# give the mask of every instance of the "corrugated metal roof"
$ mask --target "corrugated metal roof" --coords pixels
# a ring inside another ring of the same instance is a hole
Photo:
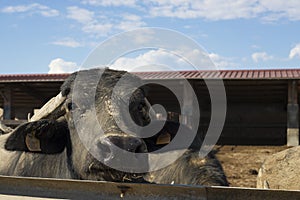
[[[0,75],[0,82],[51,82],[55,81],[55,82],[59,81],[63,81],[71,74],[6,74],[4,75]]]
[[[201,78],[208,79],[300,79],[300,69],[269,69],[267,70],[235,70],[205,71],[167,71],[145,72],[133,72],[137,75],[143,79],[203,79]],[[4,75],[0,75],[0,82],[44,82],[59,81],[63,81],[71,74],[18,74]]]
[[[300,79],[300,69],[271,69],[269,70],[231,70],[209,71],[182,71],[160,72],[136,72],[135,74],[139,76],[144,79],[183,79],[181,78],[190,79],[203,79],[201,78],[208,79]]]

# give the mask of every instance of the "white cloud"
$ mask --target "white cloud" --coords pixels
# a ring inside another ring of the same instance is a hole
[[[195,68],[194,67],[181,58],[173,54],[161,49],[157,49],[155,50],[151,50],[132,58],[128,57],[122,57],[116,60],[110,67],[116,69],[130,71],[162,71],[185,70],[192,70]]]
[[[300,8],[300,1],[292,0],[284,0],[286,1],[278,0],[251,0],[253,1],[245,0],[203,0],[199,1],[191,0],[145,0],[141,1],[133,0],[83,0],[82,3],[97,6],[116,6],[138,7],[140,8],[152,16],[157,17],[155,16],[178,18],[186,19],[189,18],[202,18],[210,20],[222,20],[239,19],[260,18],[265,21],[275,21],[284,18],[291,20],[300,20],[300,12],[298,12]]]
[[[121,14],[118,16],[111,17],[101,14],[103,15],[98,15],[94,12],[83,8],[80,8],[76,6],[72,6],[67,8],[67,17],[70,19],[74,20],[80,24],[81,28],[82,31],[90,35],[98,37],[101,36],[106,36],[111,32],[114,30],[120,30],[122,31],[129,30],[147,25],[143,22],[141,17],[137,15],[131,14]]]
[[[103,24],[96,22],[93,22],[86,24],[82,27],[82,31],[89,34],[93,35],[97,37],[101,36],[105,36],[112,30],[113,24],[107,23]]]
[[[253,61],[257,63],[257,62],[261,61],[265,61],[274,59],[274,57],[270,55],[269,55],[265,52],[257,52],[253,53],[251,57],[252,57]]]
[[[260,0],[259,3],[261,6],[265,7],[268,12],[270,12],[271,13],[267,13],[266,18],[268,20],[277,20],[281,18],[286,18],[292,20],[300,20],[300,15],[299,11],[300,7],[300,1],[290,0],[284,0],[286,1],[278,0],[271,0],[273,1],[267,0]]]
[[[74,20],[77,22],[81,24],[81,30],[86,33],[90,34],[97,37],[100,36],[105,36],[111,31],[113,24],[107,23],[101,23],[98,21],[96,16],[94,12],[86,9],[80,8],[76,6],[72,6],[67,8],[67,18]]]
[[[6,13],[24,13],[35,14],[39,14],[45,17],[54,17],[59,15],[59,11],[55,9],[52,9],[47,6],[42,5],[37,3],[32,3],[34,4],[22,5],[12,6],[8,6],[2,9],[1,12]]]
[[[298,56],[300,59],[300,43],[298,44],[293,48],[290,50],[289,58],[292,59]]]
[[[89,23],[94,20],[95,16],[94,17],[94,12],[90,11],[86,9],[80,8],[76,6],[72,6],[67,8],[67,18],[69,18],[75,20],[80,23],[85,24],[85,23]]]
[[[55,58],[57,59],[54,59],[50,62],[49,67],[50,69],[48,73],[50,74],[57,73],[70,73],[75,71],[79,69],[79,65],[78,67],[77,64],[73,62],[69,62],[64,60],[60,58]]]
[[[136,28],[141,27],[146,25],[146,23],[142,21],[141,17],[136,15],[130,14],[124,14],[122,18],[122,21],[118,22],[120,23],[116,25],[116,28],[124,31],[129,30]]]
[[[214,53],[210,53],[209,56],[212,61],[218,70],[219,69],[226,69],[238,67],[238,64],[234,62],[234,59],[232,58],[221,56],[218,54]]]
[[[117,7],[121,6],[133,8],[137,8],[141,12],[148,14],[154,17],[166,17],[187,19],[188,18],[201,18],[209,20],[219,20],[242,19],[258,18],[264,21],[276,21],[281,19],[300,20],[300,1],[292,0],[284,0],[286,1],[278,0],[251,0],[253,1],[245,0],[203,0],[199,1],[189,0],[141,0],[143,1],[131,0],[82,0],[81,2],[87,5],[107,7]],[[37,3],[33,3],[26,5],[8,6],[3,8],[1,11],[5,13],[26,13],[24,12],[39,14],[46,17],[59,16],[59,11]],[[95,16],[94,12],[75,6],[67,7],[69,18],[76,20],[82,24],[93,20]],[[98,22],[97,24],[103,24]]]
[[[87,4],[95,6],[135,6],[136,2],[136,0],[83,0],[82,2],[83,4]]]
[[[178,56],[170,52],[160,49],[151,50],[137,56],[133,57],[122,57],[116,60],[110,67],[116,69],[120,70],[133,71],[162,71],[185,70],[211,70],[229,68],[233,68],[237,66],[237,64],[233,62],[233,59],[220,56],[220,55],[212,53],[207,56],[203,56],[204,54],[198,50],[195,50],[187,53],[183,53],[182,57]],[[195,67],[188,62],[191,61],[197,62]],[[212,65],[212,61],[216,65],[214,66]]]
[[[205,0],[201,1],[185,0],[151,0],[151,3],[147,4],[150,6],[150,14],[153,16],[160,16],[180,18],[203,18],[211,20],[224,20],[240,18],[252,18],[256,16],[260,12],[265,9],[255,1],[241,0]]]
[[[56,45],[61,46],[71,47],[74,48],[82,46],[82,44],[81,44],[72,38],[66,37],[68,38],[63,38],[59,40],[55,41],[50,44],[52,44]]]
[[[155,31],[145,28],[147,29],[142,29],[137,32],[132,32],[132,34],[130,34],[130,38],[129,38],[130,40],[135,42],[137,44],[142,45],[146,43],[149,43],[151,41],[155,41]]]

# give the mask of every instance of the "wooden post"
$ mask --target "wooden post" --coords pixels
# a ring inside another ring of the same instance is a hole
[[[11,119],[12,115],[12,101],[11,88],[7,86],[6,85],[4,89],[1,93],[1,95],[4,101],[3,110],[3,119]]]
[[[296,80],[290,80],[288,84],[288,96],[287,115],[287,146],[298,146],[299,144],[299,114],[298,95],[298,85]]]
[[[183,109],[183,113],[181,113],[181,123],[185,124],[191,128],[194,126],[191,121],[191,118],[193,114],[193,97],[191,91],[189,91],[188,83],[184,82],[182,83],[183,87],[183,97],[182,101]]]

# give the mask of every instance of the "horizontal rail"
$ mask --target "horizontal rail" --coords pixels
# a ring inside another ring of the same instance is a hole
[[[65,180],[42,178],[32,178],[16,177],[0,176],[0,199],[12,199],[16,197],[27,200],[32,199],[73,199],[77,200],[82,199],[131,199],[135,200],[146,199],[153,200],[160,199],[165,200],[174,199],[179,200],[184,199],[217,200],[228,199],[232,200],[236,199],[251,200],[257,200],[262,199],[266,200],[287,199],[300,199],[300,191],[272,190],[242,188],[220,187],[187,186],[185,185],[169,185],[147,184],[120,183],[93,181],[69,180]]]

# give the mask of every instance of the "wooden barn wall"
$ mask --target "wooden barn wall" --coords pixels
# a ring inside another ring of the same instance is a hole
[[[233,145],[238,144],[248,145],[252,144],[261,145],[265,145],[269,144],[276,145],[282,145],[286,144],[287,113],[286,109],[287,105],[287,92],[288,82],[285,80],[225,80],[224,82],[227,98],[227,110],[224,128],[218,142],[220,144],[229,144]],[[200,107],[200,120],[198,133],[204,138],[211,118],[211,106],[210,97],[205,82],[202,80],[191,80],[190,82],[195,89]],[[180,108],[178,102],[173,94],[167,89],[157,85],[151,85],[150,87],[149,96],[151,103],[162,103],[168,111],[180,113]],[[177,90],[182,91],[182,87],[178,87]],[[173,83],[178,85],[178,81]]]
[[[276,144],[281,145],[286,144],[287,112],[286,113],[287,104],[287,89],[288,85],[287,81],[273,81],[267,80],[263,81],[253,80],[251,81],[225,81],[226,92],[227,96],[227,112],[225,124],[221,137],[219,141],[222,144]]]
[[[28,112],[29,113],[33,114],[33,109],[37,109],[44,105],[49,99],[56,95],[59,91],[60,86],[62,82],[59,81],[55,82],[38,82],[28,83],[24,82],[20,83],[0,83],[0,91],[5,94],[5,90],[10,89],[11,91],[11,114],[10,119],[22,119],[20,120],[27,119]],[[0,107],[3,108],[4,106],[4,101],[3,97],[0,97]]]

